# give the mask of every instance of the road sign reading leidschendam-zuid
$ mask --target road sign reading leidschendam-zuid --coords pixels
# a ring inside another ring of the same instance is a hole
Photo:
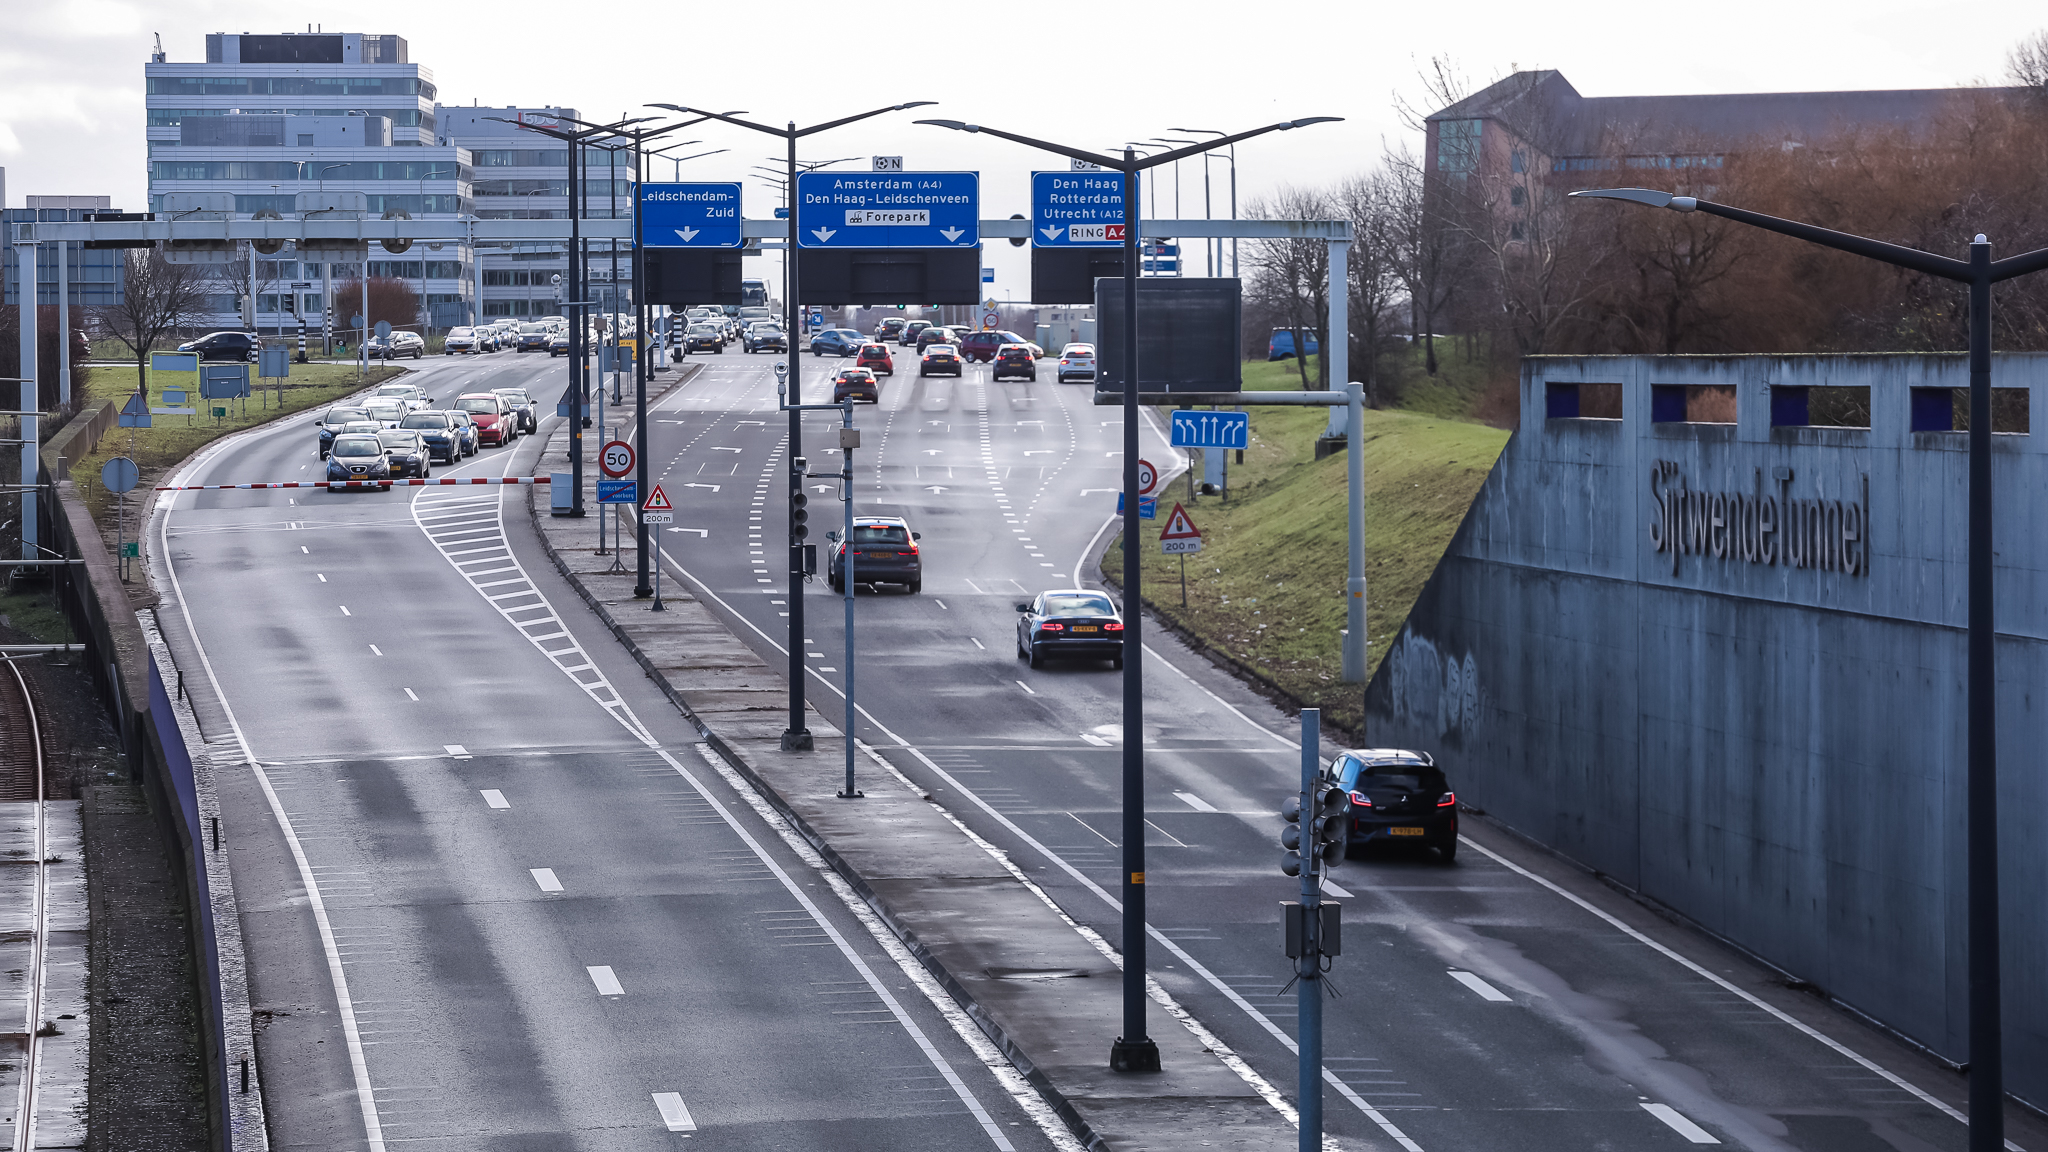
[[[1045,171],[1032,173],[1032,245],[1039,247],[1104,247],[1121,245],[1125,240],[1123,176],[1117,172]]]
[[[979,174],[975,172],[881,172],[859,173],[808,172],[797,176],[797,232],[800,246],[808,248],[970,248],[979,245]]]
[[[641,188],[640,244],[650,248],[738,248],[744,244],[741,209],[741,184],[734,182],[645,184]]]

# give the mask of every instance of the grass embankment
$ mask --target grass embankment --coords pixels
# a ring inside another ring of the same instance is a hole
[[[1251,439],[1243,463],[1230,465],[1230,497],[1204,496],[1189,504],[1185,477],[1160,494],[1160,519],[1149,523],[1145,537],[1145,598],[1154,612],[1307,706],[1322,707],[1327,721],[1355,732],[1362,718],[1362,689],[1341,683],[1340,633],[1346,622],[1347,465],[1344,453],[1314,460],[1314,442],[1329,420],[1324,409],[1251,406]],[[1367,410],[1364,419],[1368,662],[1376,668],[1502,449],[1509,433],[1480,423],[1411,411]],[[1160,555],[1156,536],[1175,501],[1185,504],[1204,537],[1204,550],[1186,560],[1187,604],[1181,608],[1181,558]],[[1299,389],[1293,364],[1247,364],[1246,390]],[[1104,577],[1121,575],[1121,538],[1104,557]]]
[[[100,469],[108,459],[126,454],[135,460],[142,475],[138,492],[209,443],[221,437],[305,409],[324,406],[363,387],[354,364],[293,364],[280,395],[274,384],[244,400],[203,401],[197,398],[196,373],[152,373],[148,402],[153,407],[166,407],[162,394],[165,387],[187,389],[189,407],[199,408],[195,417],[156,415],[148,429],[109,428],[94,453],[71,464],[71,474],[97,523],[107,532],[114,530],[111,497],[100,484]],[[82,407],[86,412],[109,400],[122,405],[135,392],[137,376],[133,366],[90,368]],[[372,385],[401,374],[402,368],[374,364],[365,378]],[[210,414],[215,407],[227,407],[228,415],[218,420]],[[131,514],[140,506],[133,494],[128,501]]]

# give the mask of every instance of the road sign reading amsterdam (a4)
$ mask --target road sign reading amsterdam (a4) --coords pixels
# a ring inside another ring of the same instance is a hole
[[[1119,172],[1034,172],[1032,183],[1032,245],[1039,247],[1100,247],[1121,245],[1125,239],[1123,177]]]
[[[1248,447],[1248,413],[1183,409],[1174,411],[1171,420],[1171,447],[1187,447],[1241,449]]]
[[[979,174],[975,172],[838,173],[821,171],[798,174],[796,231],[801,248],[967,248],[979,246]]]
[[[640,246],[654,248],[736,248],[744,246],[741,219],[741,184],[735,182],[651,183],[640,186]]]

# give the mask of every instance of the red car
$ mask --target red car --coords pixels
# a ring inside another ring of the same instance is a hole
[[[868,343],[862,345],[856,357],[856,366],[870,369],[876,373],[893,376],[893,359],[885,346],[880,343]]]
[[[468,414],[476,427],[480,444],[505,446],[517,435],[517,414],[504,398],[492,393],[472,393],[459,396],[452,407]]]

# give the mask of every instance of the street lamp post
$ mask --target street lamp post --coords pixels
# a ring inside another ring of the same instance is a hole
[[[1237,219],[1236,176],[1234,143],[1229,149],[1228,156],[1230,167],[1230,217],[1233,221]],[[1231,238],[1230,277],[1238,276],[1238,251],[1236,238]],[[1213,135],[1221,137],[1225,134],[1218,130],[1182,128],[1177,127],[1170,130],[1199,135]],[[1222,242],[1218,239],[1217,246],[1218,263],[1220,269],[1222,250]]]
[[[422,340],[431,333],[431,310],[428,300],[427,272],[428,260],[424,250],[420,253],[422,264],[420,299],[420,315],[422,322]],[[458,170],[454,169],[435,168],[424,173],[418,179],[422,219],[427,217],[427,203],[424,188],[425,181],[444,172],[453,172]]]
[[[789,368],[788,459],[793,461],[802,456],[800,358],[795,349],[799,256],[795,196],[798,165],[797,140],[888,112],[929,105],[933,101],[914,101],[881,108],[801,128],[790,120],[783,129],[743,120],[734,115],[666,103],[647,105],[686,115],[708,117],[786,140],[785,201],[788,218],[788,235],[784,253],[785,303],[785,332],[790,343]],[[780,743],[783,750],[811,750],[815,744],[804,717],[804,581],[802,543],[795,536],[793,523],[788,545],[788,674],[791,713]],[[788,472],[788,495],[793,497],[801,491],[802,478],[793,465]],[[843,737],[851,742],[856,736],[849,730]]]
[[[1633,188],[1577,190],[1571,197],[1621,200],[1683,212],[1701,212],[1968,286],[1969,437],[1967,539],[1967,662],[1966,685],[1969,1149],[1973,1152],[1998,1152],[2004,1147],[2000,946],[1996,790],[1996,638],[1993,612],[1995,561],[1992,512],[1991,287],[1996,283],[2048,269],[2048,248],[1993,261],[1987,236],[1977,234],[1965,261],[1667,192]]]
[[[1143,663],[1139,528],[1139,385],[1137,294],[1139,259],[1138,176],[1142,171],[1239,140],[1340,118],[1316,117],[1279,123],[1140,159],[1135,146],[1127,145],[1119,158],[954,120],[922,120],[917,122],[972,133],[982,133],[1123,173],[1124,232],[1123,445],[1123,592],[1126,611],[1122,653],[1123,671],[1122,836],[1123,1006],[1122,1031],[1111,1047],[1110,1066],[1115,1071],[1139,1072],[1160,1070],[1158,1047],[1148,1035],[1145,1021],[1146,971],[1144,764],[1142,710]]]

